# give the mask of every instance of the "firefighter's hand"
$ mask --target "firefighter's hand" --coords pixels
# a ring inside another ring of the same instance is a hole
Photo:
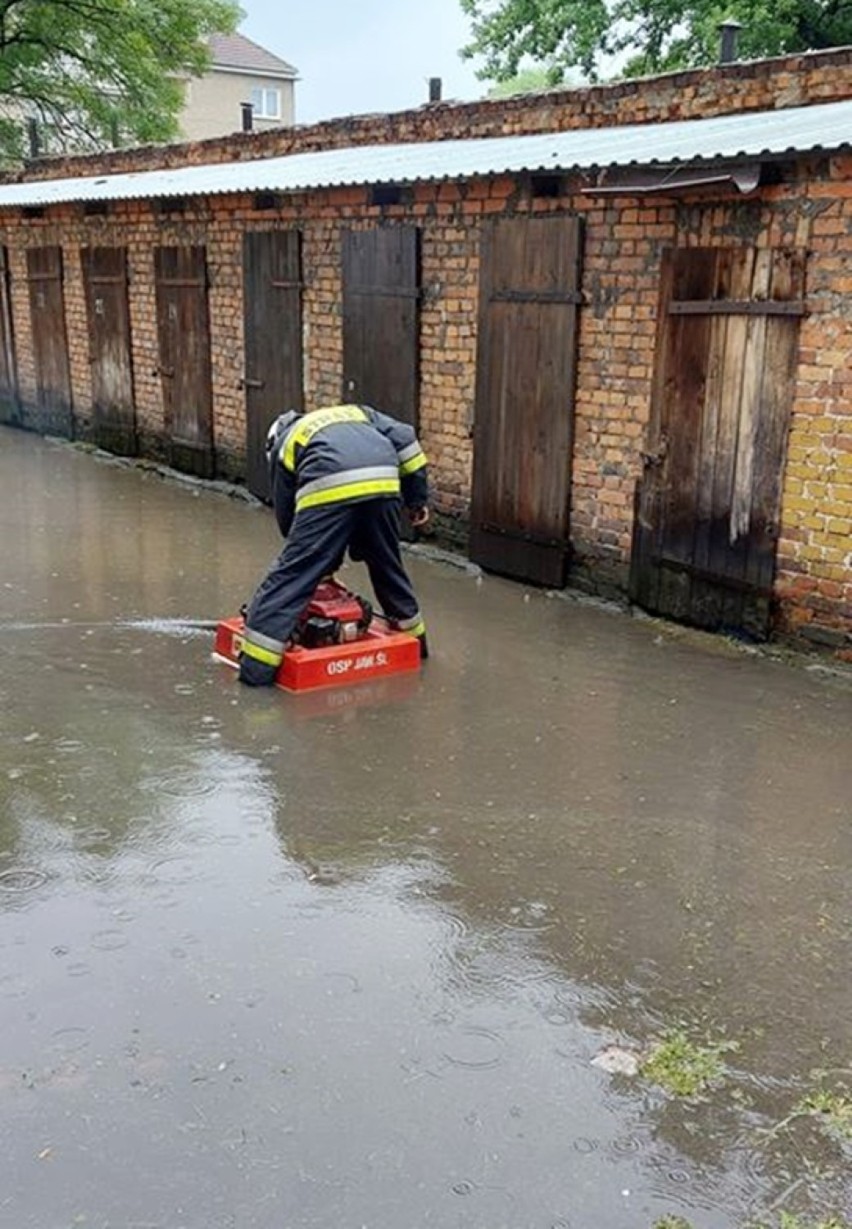
[[[422,528],[430,521],[430,509],[426,506],[409,509],[409,517],[411,525],[416,528]]]

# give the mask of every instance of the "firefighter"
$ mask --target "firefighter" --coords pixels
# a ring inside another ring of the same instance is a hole
[[[422,659],[428,655],[425,627],[414,592],[402,561],[399,541],[401,509],[404,504],[413,526],[423,526],[429,521],[427,462],[413,428],[367,406],[337,405],[302,413],[293,410],[278,417],[269,430],[267,444],[274,511],[286,544],[247,608],[239,672],[240,682],[254,686],[273,685],[286,646],[318,583],[338,569],[348,548],[352,558],[365,561],[378,603],[392,626],[419,638]]]

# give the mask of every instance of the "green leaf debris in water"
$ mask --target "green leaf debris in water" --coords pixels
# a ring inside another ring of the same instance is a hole
[[[805,1221],[801,1217],[781,1211],[778,1229],[850,1229],[850,1223],[846,1220],[842,1220],[832,1216],[827,1219],[818,1221]]]
[[[676,1096],[688,1098],[697,1096],[722,1080],[726,1069],[721,1056],[739,1047],[733,1042],[708,1042],[700,1045],[690,1041],[684,1030],[675,1030],[664,1035],[662,1039],[653,1046],[641,1067],[641,1074]]]
[[[806,1220],[796,1215],[782,1211],[779,1215],[779,1219],[770,1223],[763,1221],[750,1223],[742,1229],[852,1229],[849,1221],[840,1219],[833,1216],[818,1221]],[[694,1229],[693,1223],[678,1216],[667,1216],[654,1222],[653,1229]]]
[[[833,1139],[842,1144],[852,1143],[852,1099],[842,1094],[825,1090],[819,1090],[806,1096],[798,1103],[794,1112],[808,1115],[816,1119],[824,1131]]]

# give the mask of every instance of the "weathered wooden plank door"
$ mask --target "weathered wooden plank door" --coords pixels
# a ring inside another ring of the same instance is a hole
[[[204,246],[160,247],[155,250],[155,265],[160,365],[170,463],[177,468],[208,478],[215,472],[206,251]]]
[[[569,523],[581,246],[581,227],[577,217],[551,216],[498,219],[484,231],[481,261],[470,544],[471,558],[489,570],[544,585],[561,587],[565,582],[569,551]]]
[[[799,319],[803,313],[805,253],[786,249],[674,249],[664,252],[648,454],[644,473],[637,490],[630,586],[632,599],[648,610],[703,627],[765,637],[769,630],[785,447],[794,388]]]
[[[138,450],[134,399],[130,321],[128,300],[127,252],[124,247],[90,247],[82,249],[81,256],[86,296],[92,381],[93,417],[92,431],[94,442],[108,451],[124,455],[135,455]]]
[[[20,423],[20,408],[12,310],[11,309],[11,278],[8,259],[8,250],[5,245],[0,245],[0,422],[15,424]]]
[[[73,416],[70,371],[64,306],[62,249],[55,246],[28,249],[27,262],[36,388],[36,403],[32,415],[26,414],[27,424],[41,430],[71,438],[73,434]]]
[[[244,290],[246,431],[247,487],[259,498],[268,499],[270,495],[268,467],[264,449],[268,428],[277,415],[288,409],[301,409],[303,405],[303,351],[302,326],[301,236],[298,230],[248,233],[244,237]]]
[[[346,230],[343,235],[343,401],[369,405],[417,428],[419,401],[419,323],[420,274],[419,231],[413,226],[393,226],[364,231]]]

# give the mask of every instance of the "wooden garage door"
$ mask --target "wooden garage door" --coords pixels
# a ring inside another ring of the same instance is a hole
[[[5,245],[0,245],[0,422],[15,424],[20,423],[20,407],[18,389],[17,369],[11,301],[10,273],[8,259],[8,250]]]
[[[203,246],[160,247],[155,250],[155,259],[160,365],[170,462],[177,468],[205,477],[212,477],[214,468],[212,400],[206,250]]]
[[[26,415],[27,424],[44,431],[69,437],[73,437],[73,417],[70,372],[63,294],[63,258],[60,246],[28,249],[27,261],[36,387],[36,405]]]
[[[301,236],[298,231],[249,233],[244,236],[244,293],[245,363],[247,484],[250,491],[262,499],[270,496],[268,468],[264,447],[268,427],[277,415],[289,409],[302,409],[303,403]]]
[[[700,626],[764,636],[769,631],[785,448],[794,389],[799,320],[803,312],[805,253],[794,249],[674,249],[664,253],[649,442],[644,475],[637,489],[630,596],[645,609]]]
[[[416,427],[418,422],[419,378],[418,371],[420,270],[418,229],[409,226],[381,227],[368,231],[345,231],[343,237],[343,401],[368,404]]]
[[[484,231],[481,261],[470,551],[472,559],[490,570],[535,583],[558,587],[564,585],[569,554],[570,473],[572,456],[581,241],[579,219],[563,216],[498,219]]]
[[[92,247],[82,249],[81,256],[86,295],[93,405],[93,441],[110,452],[126,455],[135,455],[137,448],[136,423],[134,399],[126,249],[122,247]]]

